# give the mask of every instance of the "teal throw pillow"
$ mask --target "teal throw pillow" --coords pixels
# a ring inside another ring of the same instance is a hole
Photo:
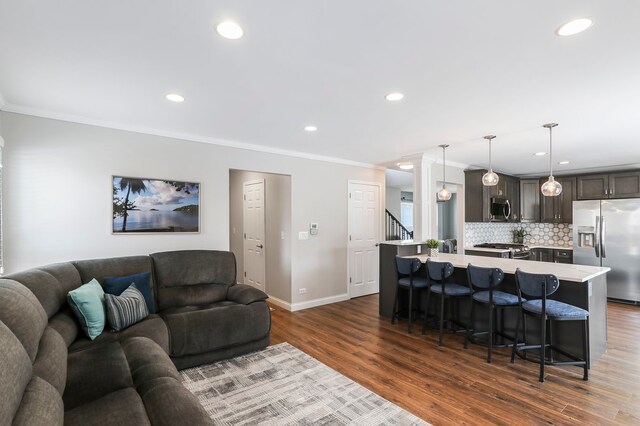
[[[106,319],[104,291],[98,281],[94,279],[88,283],[83,285],[76,289],[69,292],[67,296],[68,302],[72,310],[78,319],[83,330],[88,337],[93,340],[102,333],[105,327]]]

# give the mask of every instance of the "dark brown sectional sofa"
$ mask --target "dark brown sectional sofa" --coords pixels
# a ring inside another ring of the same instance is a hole
[[[77,261],[46,266],[2,277],[0,281],[0,425],[203,425],[214,424],[195,397],[182,386],[178,370],[235,356],[264,348],[269,344],[271,317],[264,293],[252,287],[236,283],[236,262],[232,252],[191,250],[157,253],[153,255]],[[105,331],[93,341],[85,336],[67,303],[66,294],[94,278],[101,283],[107,276],[126,276],[150,271],[157,313],[120,332]]]

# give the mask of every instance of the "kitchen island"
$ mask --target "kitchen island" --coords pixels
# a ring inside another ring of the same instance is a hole
[[[560,288],[549,298],[574,305],[587,310],[590,316],[590,361],[597,360],[606,351],[607,329],[607,297],[606,274],[611,268],[579,265],[497,258],[456,254],[441,254],[432,260],[442,262],[451,262],[455,268],[454,275],[447,281],[467,285],[466,269],[469,263],[477,266],[501,268],[505,274],[505,279],[498,289],[504,291],[516,294],[515,273],[517,267],[526,272],[552,274],[557,276],[560,281]],[[555,321],[553,332],[555,344],[570,353],[581,353],[581,338],[580,325],[575,322],[567,322]],[[396,282],[383,282],[381,275],[380,288],[380,306],[392,306],[396,288]],[[510,309],[502,320],[505,332],[512,335],[515,328],[516,310]],[[466,298],[461,301],[458,319],[464,323],[468,320],[469,302]],[[530,320],[527,324],[529,341],[535,341],[538,334],[537,325]],[[485,316],[478,311],[477,320],[473,326],[478,329],[486,329]],[[417,257],[424,264],[428,257],[424,255],[411,255],[406,257]],[[406,298],[401,298],[401,311],[406,312]],[[391,317],[392,309],[387,312],[379,312],[386,317]],[[426,276],[424,265],[417,273]],[[421,298],[420,302],[423,306],[426,298]]]

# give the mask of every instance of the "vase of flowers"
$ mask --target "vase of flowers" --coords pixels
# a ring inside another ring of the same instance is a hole
[[[430,257],[437,257],[439,253],[438,246],[439,248],[439,241],[435,239],[430,239],[426,241],[427,249],[427,255]]]

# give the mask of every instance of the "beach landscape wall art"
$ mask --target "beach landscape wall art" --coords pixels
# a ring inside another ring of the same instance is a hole
[[[199,183],[154,179],[137,178],[118,176],[113,176],[112,182],[113,190],[113,208],[112,213],[113,225],[112,229],[114,234],[135,233],[152,233],[199,232],[200,188]]]

